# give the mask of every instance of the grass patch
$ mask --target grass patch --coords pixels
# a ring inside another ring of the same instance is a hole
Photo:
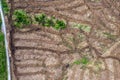
[[[73,26],[75,28],[80,28],[78,29],[82,30],[86,32],[90,32],[91,31],[91,27],[86,25],[80,24],[78,24],[74,23]]]
[[[0,80],[7,80],[7,72],[6,59],[5,48],[4,39],[4,35],[1,31],[1,23],[2,25],[1,16],[0,18]]]
[[[95,59],[90,59],[85,56],[80,59],[73,62],[73,65],[80,65],[81,67],[79,68],[84,69],[89,69],[94,72],[97,73],[100,71],[105,70],[105,64],[102,60],[98,59],[99,60]]]
[[[73,64],[80,65],[80,64],[85,65],[87,65],[89,63],[89,59],[87,57],[83,57],[79,60],[77,60],[73,62]]]
[[[2,4],[3,11],[6,16],[8,14],[10,9],[9,8],[8,4],[7,4],[6,0],[1,0]]]
[[[7,80],[7,73],[6,60],[5,48],[4,43],[4,36],[2,32],[0,32],[0,80]]]

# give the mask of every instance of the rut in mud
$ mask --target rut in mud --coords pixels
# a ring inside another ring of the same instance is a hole
[[[26,28],[22,30],[17,30],[12,26],[13,31],[11,35],[12,35],[13,39],[12,40],[12,51],[13,49],[12,55],[14,68],[13,69],[16,80],[119,80],[120,78],[120,44],[120,11],[119,6],[120,8],[120,1],[118,0],[84,0],[23,0],[12,0],[13,2],[11,3],[12,8],[11,12],[18,9],[23,9],[27,11],[31,15],[39,13],[44,13],[50,16],[54,16],[58,18],[66,20],[69,27],[65,30],[57,31],[51,28],[44,28],[40,26],[32,25],[28,28]],[[103,70],[97,71],[97,73],[93,71],[97,68],[95,67],[82,69],[81,70],[80,65],[72,65],[73,62],[81,58],[81,55],[85,55],[83,54],[92,55],[90,58],[95,57],[98,61],[100,58],[100,61],[105,62],[101,65],[103,65]],[[76,23],[86,24],[90,26],[91,27],[91,31],[89,33],[85,33],[77,29],[75,29],[71,28],[73,22]],[[115,36],[112,38],[108,36],[106,38],[106,34],[102,34],[104,33],[110,33]],[[79,35],[83,36],[83,40],[79,40]],[[71,37],[75,39],[72,41],[70,40]]]

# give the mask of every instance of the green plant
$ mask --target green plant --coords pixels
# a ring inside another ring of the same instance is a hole
[[[38,22],[38,24],[41,24],[43,26],[52,27],[58,30],[66,28],[66,26],[65,22],[61,20],[55,19],[55,17],[49,17],[47,16],[43,13],[41,14],[34,15],[36,16],[34,17],[36,22]]]
[[[7,4],[6,0],[1,0],[2,4],[2,6],[4,14],[8,15],[6,14],[8,14],[10,9],[9,8],[8,4]]]
[[[35,20],[40,24],[43,26],[45,26],[45,23],[46,15],[42,13],[43,14],[39,14],[35,15]]]
[[[85,65],[87,65],[89,63],[89,59],[87,57],[83,57],[79,60],[77,60],[73,62],[73,64],[80,65],[80,64]]]
[[[76,60],[76,62],[75,60],[73,64],[80,65],[81,63],[81,61],[80,60]]]
[[[4,35],[2,31],[1,32],[1,27],[2,23],[1,16],[0,17],[0,80],[7,80],[7,72],[6,59],[5,49],[4,40]]]
[[[40,24],[43,26],[47,26],[48,27],[53,26],[53,23],[52,18],[48,18],[44,13],[40,14],[35,15],[35,20]]]
[[[31,24],[32,22],[32,21],[28,14],[23,10],[15,10],[13,14],[14,26],[20,28],[22,28]]]
[[[52,27],[58,30],[66,28],[66,25],[64,21],[62,20],[56,20],[55,25]]]

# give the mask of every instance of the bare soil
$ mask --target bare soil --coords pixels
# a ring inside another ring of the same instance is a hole
[[[120,0],[10,0],[11,9],[11,13],[9,17],[9,22],[11,25],[11,42],[12,60],[14,79],[12,80],[120,80],[120,25]],[[12,13],[12,12],[17,9],[23,9],[32,15],[39,13],[44,13],[48,15],[49,16],[54,16],[57,18],[62,19],[66,21],[68,27],[64,30],[62,30],[58,31],[51,28],[45,28],[41,26],[36,25],[32,25],[27,28],[21,30],[15,29],[12,25],[11,17]],[[73,64],[74,61],[81,59],[82,56],[88,56],[91,60],[93,62],[97,61],[101,63],[100,69],[91,63],[91,64],[84,68],[81,68],[81,64],[77,65]],[[91,31],[89,32],[84,32],[76,28],[72,28],[72,23],[78,23],[87,25],[91,27]],[[114,35],[114,38],[110,38],[105,36],[106,35],[102,34],[106,32]],[[79,35],[82,35],[83,37],[84,38],[80,39]]]

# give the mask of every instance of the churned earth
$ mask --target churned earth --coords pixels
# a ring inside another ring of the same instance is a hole
[[[14,26],[11,26],[11,48],[12,63],[13,79],[11,80],[120,80],[120,25],[120,0],[9,0],[9,3],[11,7],[11,14],[9,15],[12,15],[13,11],[18,9],[22,9],[24,10],[32,16],[39,13],[44,13],[49,16],[55,16],[56,18],[65,20],[67,24],[67,28],[63,30],[56,30],[52,28],[49,28],[43,27],[39,25],[33,24],[26,28],[20,30],[15,28]],[[75,24],[81,24],[89,26],[89,29],[85,31],[82,31],[77,28],[74,27],[78,26]],[[89,59],[88,63],[86,64],[82,64],[78,61],[84,57],[88,57]],[[9,23],[13,24],[12,23],[11,17],[9,17]]]

